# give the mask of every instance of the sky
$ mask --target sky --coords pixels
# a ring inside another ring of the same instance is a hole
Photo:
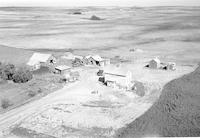
[[[79,7],[84,6],[142,6],[140,7],[147,6],[200,6],[200,0],[0,0],[0,7],[7,6],[48,6],[61,7],[59,6],[66,7],[70,7],[75,6]]]

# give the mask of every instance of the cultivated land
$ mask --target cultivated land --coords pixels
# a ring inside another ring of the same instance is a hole
[[[0,44],[30,50],[15,49],[3,46],[0,47],[0,59],[19,64],[23,64],[27,61],[33,51],[52,53],[58,57],[66,51],[71,51],[76,54],[82,55],[93,54],[98,54],[104,57],[111,58],[114,63],[119,63],[115,56],[119,56],[123,62],[121,65],[125,69],[127,68],[133,72],[133,78],[144,83],[146,88],[146,96],[140,97],[133,93],[114,89],[104,86],[96,80],[98,80],[96,73],[99,68],[91,67],[81,67],[80,75],[81,75],[80,81],[70,84],[68,84],[61,89],[49,94],[44,97],[9,111],[0,115],[0,125],[1,135],[5,137],[35,137],[39,138],[81,137],[124,137],[145,136],[152,132],[157,136],[183,136],[175,133],[170,135],[166,133],[159,132],[157,128],[166,128],[158,126],[154,127],[150,124],[157,124],[157,122],[150,123],[147,127],[152,129],[142,129],[146,127],[142,125],[140,131],[134,128],[138,126],[134,124],[136,118],[145,122],[149,122],[149,117],[154,116],[151,112],[156,105],[152,105],[156,102],[166,98],[165,92],[168,87],[170,81],[195,70],[200,59],[199,51],[200,29],[199,19],[200,8],[196,7],[164,7],[142,8],[96,8],[88,7],[80,9],[84,14],[78,15],[70,14],[77,9],[35,8],[0,8]],[[163,62],[173,61],[177,63],[177,67],[176,71],[155,70],[144,68],[148,61],[158,55]],[[105,20],[88,20],[92,15],[96,15]],[[9,95],[9,92],[5,86],[3,94]],[[133,52],[129,51],[133,48],[137,48],[141,50]],[[91,94],[92,91],[98,91],[98,94]],[[138,135],[132,132],[138,131]],[[148,132],[142,136],[143,132]],[[188,106],[187,102],[184,106]],[[142,115],[142,119],[138,118]],[[171,100],[169,95],[169,101]]]

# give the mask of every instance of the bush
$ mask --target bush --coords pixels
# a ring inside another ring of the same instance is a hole
[[[99,70],[97,73],[97,76],[103,76],[104,71],[103,70]]]
[[[37,92],[32,90],[31,89],[28,93],[28,96],[33,97],[37,94]]]
[[[8,108],[9,106],[13,105],[10,101],[9,99],[2,99],[1,102],[1,107],[4,109]]]
[[[78,15],[83,14],[79,11],[75,11],[77,12],[72,13],[76,15],[77,13]]]
[[[105,83],[105,77],[100,77],[98,81],[104,83]]]
[[[27,82],[33,78],[33,77],[32,73],[27,69],[25,68],[21,68],[19,69],[14,73],[13,78],[13,82],[18,83],[23,83]]]
[[[101,20],[101,18],[94,15],[89,19],[94,20]]]

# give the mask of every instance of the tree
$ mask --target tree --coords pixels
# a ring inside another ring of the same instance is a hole
[[[14,73],[13,78],[13,82],[18,83],[23,83],[27,82],[33,78],[32,72],[31,72],[26,68],[20,68]]]
[[[8,108],[8,107],[13,105],[10,101],[9,99],[2,99],[1,102],[1,107],[4,109]]]
[[[13,76],[15,72],[15,66],[12,64],[1,64],[0,67],[0,75],[3,79],[8,80],[12,80],[13,78]]]

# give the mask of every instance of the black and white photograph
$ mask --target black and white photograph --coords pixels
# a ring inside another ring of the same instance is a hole
[[[200,137],[200,0],[0,0],[0,138],[151,138],[174,137]]]

